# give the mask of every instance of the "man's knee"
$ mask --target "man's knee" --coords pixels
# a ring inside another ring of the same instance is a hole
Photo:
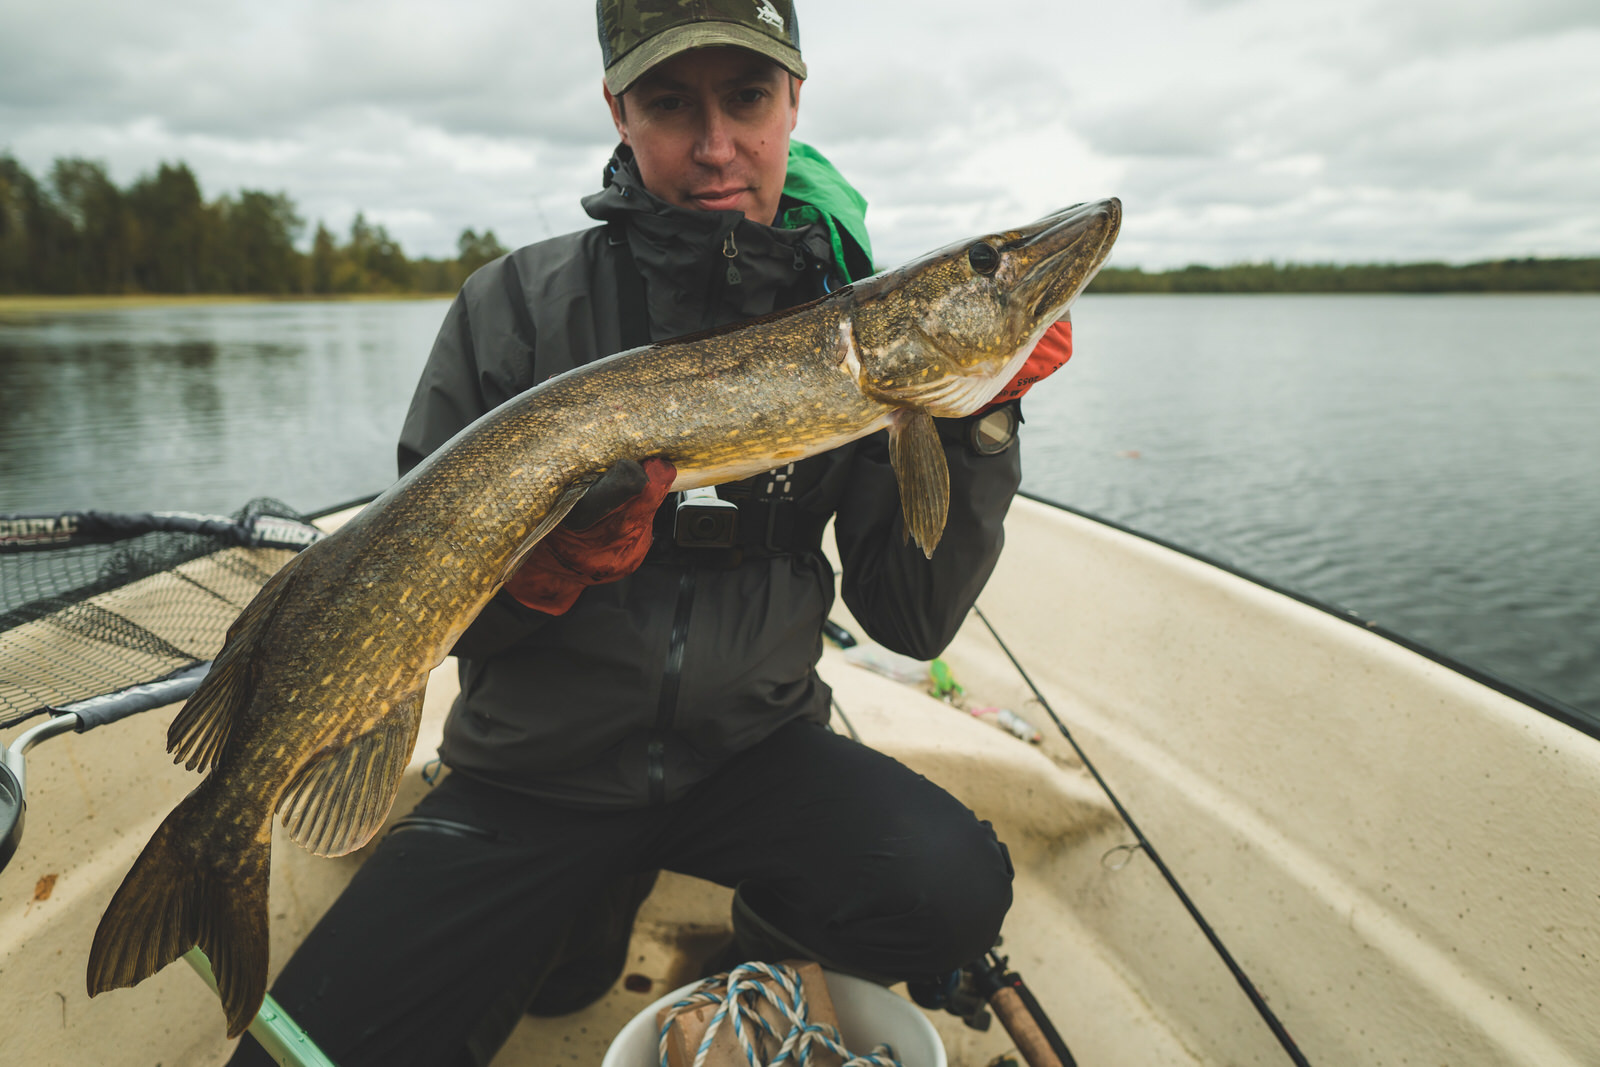
[[[1006,848],[995,835],[989,823],[972,820],[959,832],[952,832],[935,848],[905,865],[901,877],[916,880],[924,903],[919,910],[928,949],[926,971],[932,973],[947,971],[971,962],[993,947],[1012,901],[1013,871]]]
[[[937,833],[904,839],[873,862],[860,883],[859,897],[845,904],[838,930],[860,956],[861,966],[899,979],[944,973],[971,962],[993,947],[1012,900],[1013,872],[1007,851],[988,824],[969,817],[957,825],[944,827]]]

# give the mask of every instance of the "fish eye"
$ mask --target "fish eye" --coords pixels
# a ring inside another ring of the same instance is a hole
[[[992,275],[997,269],[1000,262],[1000,254],[993,246],[981,242],[971,247],[968,254],[969,263],[974,271],[983,275]]]

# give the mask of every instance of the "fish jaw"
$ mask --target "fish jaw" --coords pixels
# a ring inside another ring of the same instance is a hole
[[[954,244],[855,286],[854,330],[860,364],[859,382],[862,392],[892,404],[915,407],[939,417],[965,417],[982,408],[1012,379],[1047,329],[1059,320],[1103,265],[1120,230],[1122,206],[1115,198],[1063,209],[1026,226]]]
[[[1001,249],[1004,256],[1018,260],[1016,267],[1006,266],[1017,275],[1017,297],[1028,305],[1034,342],[1059,319],[1104,266],[1120,230],[1122,211],[1120,199],[1112,199],[1071,207],[1044,218],[1022,231]]]

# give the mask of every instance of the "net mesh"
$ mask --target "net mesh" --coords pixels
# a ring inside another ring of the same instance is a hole
[[[0,727],[18,721],[31,713],[161,678],[176,670],[212,659],[221,647],[227,629],[268,578],[296,554],[292,549],[229,546],[221,536],[158,530],[108,544],[86,544],[0,557]],[[234,520],[244,524],[269,515],[303,522],[303,517],[278,501],[259,498],[240,510]]]

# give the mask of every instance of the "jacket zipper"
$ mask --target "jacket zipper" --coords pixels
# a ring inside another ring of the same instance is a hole
[[[658,805],[666,803],[666,790],[664,760],[665,748],[664,737],[672,728],[675,720],[691,611],[696,581],[693,566],[685,568],[680,580],[674,617],[664,669],[656,725],[657,737],[647,745],[647,776],[651,803]]]
[[[726,236],[722,250],[722,253],[727,260],[726,279],[728,286],[741,284],[742,277],[734,261],[739,254],[732,230]]]

